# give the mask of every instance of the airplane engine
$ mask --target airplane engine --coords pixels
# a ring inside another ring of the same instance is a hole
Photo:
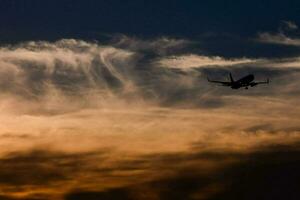
[[[257,83],[250,83],[250,86],[253,87],[257,85]]]

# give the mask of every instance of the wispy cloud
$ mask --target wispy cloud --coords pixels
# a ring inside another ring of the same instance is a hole
[[[145,52],[152,53],[156,55],[160,55],[162,56],[174,53],[186,48],[190,45],[194,43],[193,41],[186,39],[179,39],[167,37],[162,37],[154,39],[147,39],[149,40],[130,37],[129,37],[125,35],[117,35],[119,36],[114,36],[112,40],[112,45],[116,46],[117,47],[129,49],[133,51],[140,52]]]
[[[285,45],[298,46],[300,45],[300,39],[296,38],[292,38],[288,36],[283,33],[269,33],[263,32],[265,33],[259,33],[258,36],[258,41],[266,43],[275,44]]]
[[[284,30],[288,31],[297,30],[298,28],[297,24],[295,22],[291,21],[282,20],[279,29],[280,27],[280,31],[286,31]]]
[[[281,21],[281,25],[279,27],[278,33],[274,33],[264,32],[259,33],[258,36],[257,40],[260,42],[266,43],[283,45],[298,46],[300,45],[300,41],[299,37],[295,36],[289,36],[289,32],[292,31],[297,31],[298,29],[298,27],[294,22],[290,21]]]
[[[217,56],[205,56],[192,54],[190,55],[183,55],[166,58],[159,60],[158,64],[162,65],[163,67],[172,68],[176,68],[184,70],[185,69],[198,68],[202,67],[215,66],[231,66],[241,64],[243,64],[252,63],[256,61],[253,59],[242,58],[234,59],[228,59]]]

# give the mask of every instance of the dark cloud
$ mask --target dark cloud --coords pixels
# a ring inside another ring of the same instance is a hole
[[[76,192],[69,194],[64,198],[67,200],[83,200],[87,199],[92,200],[99,200],[97,199],[106,200],[115,200],[122,199],[127,200],[136,199],[131,197],[130,198],[130,193],[128,189],[126,188],[121,188],[119,189],[113,189],[109,191],[103,192],[96,192],[88,191]]]
[[[225,176],[227,178],[231,177],[231,182],[225,191],[217,195],[213,199],[254,199],[296,199],[300,196],[297,187],[300,175],[297,169],[300,163],[299,158],[299,144],[296,144],[297,148],[295,149],[290,146],[271,146],[263,151],[258,151],[251,155],[247,155],[246,161],[234,167],[230,167]]]
[[[76,176],[77,171],[82,171],[88,160],[95,157],[99,159],[103,159],[104,158],[101,152],[93,153],[84,153],[72,154],[56,152],[51,152],[44,150],[35,150],[28,152],[20,152],[10,153],[4,157],[0,159],[1,166],[0,179],[0,183],[1,185],[17,187],[28,186],[48,186],[53,183],[70,180],[72,176]]]
[[[300,146],[298,142],[287,143],[283,141],[267,143],[259,143],[248,149],[238,149],[211,144],[211,141],[194,142],[188,151],[169,153],[163,152],[125,157],[118,160],[114,160],[109,151],[105,150],[82,153],[67,153],[45,150],[21,151],[7,154],[0,159],[0,184],[3,192],[8,195],[0,197],[0,199],[54,199],[53,195],[49,190],[50,188],[65,199],[69,200],[92,199],[134,199],[205,199],[209,200],[220,199],[266,199],[270,196],[274,199],[281,199],[288,195],[292,200],[299,196],[298,186],[300,175],[297,169],[300,167]],[[26,191],[29,187],[32,191],[29,195],[17,198],[12,195],[16,192]],[[252,131],[265,129],[271,127],[267,124],[252,126]],[[116,184],[105,186],[105,180]]]
[[[0,196],[0,199],[3,200],[12,200],[14,199],[6,196]]]
[[[90,199],[206,199],[210,200],[219,199],[270,199],[283,199],[287,198],[296,200],[299,195],[298,187],[300,175],[297,169],[300,165],[299,154],[299,143],[292,145],[273,145],[260,148],[251,153],[227,152],[213,152],[186,154],[154,155],[144,158],[160,171],[161,178],[148,182],[137,185],[131,185],[119,188],[111,189],[104,191],[73,191],[64,198],[69,200]],[[207,161],[213,161],[214,167],[219,166],[220,168],[216,170],[208,170],[205,165]],[[133,161],[132,165],[137,166]]]

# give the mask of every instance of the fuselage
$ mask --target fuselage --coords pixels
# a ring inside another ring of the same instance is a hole
[[[251,83],[254,79],[254,75],[250,74],[251,75],[248,75],[236,81],[232,82],[231,87],[233,89],[239,89],[240,87],[244,87],[251,86]]]

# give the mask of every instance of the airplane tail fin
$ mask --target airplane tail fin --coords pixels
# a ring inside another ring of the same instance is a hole
[[[230,76],[230,81],[233,82],[234,82],[234,80],[231,73],[229,74]]]

